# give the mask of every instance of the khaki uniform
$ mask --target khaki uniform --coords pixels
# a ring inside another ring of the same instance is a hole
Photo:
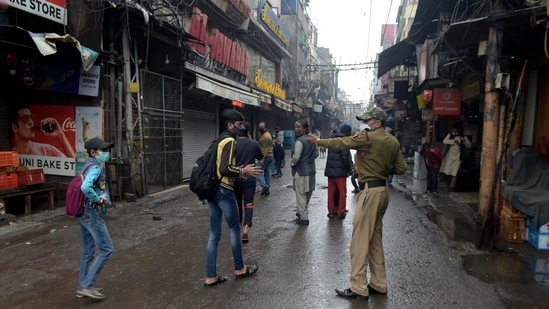
[[[359,182],[365,185],[363,190],[357,196],[355,213],[353,219],[353,230],[350,250],[351,266],[350,282],[352,292],[368,297],[368,281],[366,275],[367,268],[369,265],[371,277],[369,285],[378,291],[387,293],[387,285],[382,238],[382,220],[389,204],[389,194],[386,181],[390,173],[400,175],[405,173],[407,165],[400,151],[400,145],[397,139],[382,128],[379,128],[371,132],[363,132],[351,137],[332,139],[319,140],[317,145],[335,150],[350,149],[357,149],[356,164]]]

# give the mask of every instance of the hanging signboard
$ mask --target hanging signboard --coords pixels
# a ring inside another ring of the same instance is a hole
[[[453,88],[435,88],[434,90],[432,111],[433,115],[460,115],[461,105],[461,93],[459,89]]]

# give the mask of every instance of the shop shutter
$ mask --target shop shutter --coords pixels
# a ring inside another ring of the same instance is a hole
[[[9,120],[8,111],[9,111],[7,103],[3,101],[0,101],[0,128],[4,128],[5,129],[0,130],[0,150],[3,151],[7,151],[11,150],[11,145],[9,129]]]
[[[190,110],[183,110],[182,122],[183,132],[183,179],[188,179],[190,176],[192,168],[197,158],[203,154],[213,140],[217,137],[216,130],[216,118],[214,113],[201,112]]]

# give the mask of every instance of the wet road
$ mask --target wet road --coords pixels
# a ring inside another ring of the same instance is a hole
[[[271,197],[256,196],[256,205],[249,243],[243,245],[245,262],[259,265],[259,272],[252,278],[234,280],[232,258],[225,222],[218,254],[218,273],[229,277],[229,282],[210,288],[202,287],[205,274],[206,246],[209,230],[208,209],[186,188],[154,198],[147,198],[114,210],[106,219],[115,247],[115,253],[99,277],[96,286],[105,288],[107,298],[99,302],[75,297],[81,246],[79,229],[75,221],[65,216],[55,216],[44,224],[0,235],[1,252],[0,269],[0,308],[363,308],[367,306],[373,308],[502,308],[506,306],[494,286],[467,274],[462,265],[461,252],[450,248],[443,232],[427,218],[398,185],[391,186],[391,202],[384,220],[384,239],[389,291],[388,296],[372,295],[368,301],[343,299],[335,295],[334,288],[348,288],[349,252],[354,201],[352,193],[348,198],[348,219],[327,219],[326,200],[327,190],[323,188],[327,181],[323,174],[324,160],[318,159],[317,189],[311,201],[309,227],[294,224],[294,199],[288,167],[283,178],[272,180]],[[152,220],[153,214],[163,216],[161,221]]]

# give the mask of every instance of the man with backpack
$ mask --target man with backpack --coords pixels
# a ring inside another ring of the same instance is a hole
[[[115,146],[97,137],[88,140],[84,145],[89,157],[83,168],[83,179],[81,190],[84,194],[84,210],[82,214],[76,218],[80,226],[82,238],[82,256],[80,264],[79,283],[76,294],[78,298],[87,297],[98,299],[105,299],[104,289],[93,287],[97,277],[114,250],[112,241],[105,223],[103,217],[111,203],[109,192],[105,175],[100,165],[110,160],[110,149]],[[95,251],[96,247],[99,248],[99,254],[94,258]]]
[[[251,164],[240,167],[236,165],[235,146],[235,138],[240,132],[246,129],[243,124],[244,120],[244,116],[236,110],[225,110],[222,115],[222,119],[226,130],[219,135],[217,146],[216,168],[220,183],[217,190],[213,196],[207,198],[209,210],[210,222],[210,233],[207,248],[207,276],[204,282],[205,287],[213,286],[227,281],[227,277],[219,276],[217,272],[217,254],[218,244],[221,237],[221,233],[222,217],[224,216],[228,225],[233,256],[235,278],[239,279],[247,277],[256,273],[259,268],[255,265],[245,265],[243,260],[242,253],[241,233],[237,203],[234,192],[234,177],[241,177],[256,176],[262,173],[262,169]]]

